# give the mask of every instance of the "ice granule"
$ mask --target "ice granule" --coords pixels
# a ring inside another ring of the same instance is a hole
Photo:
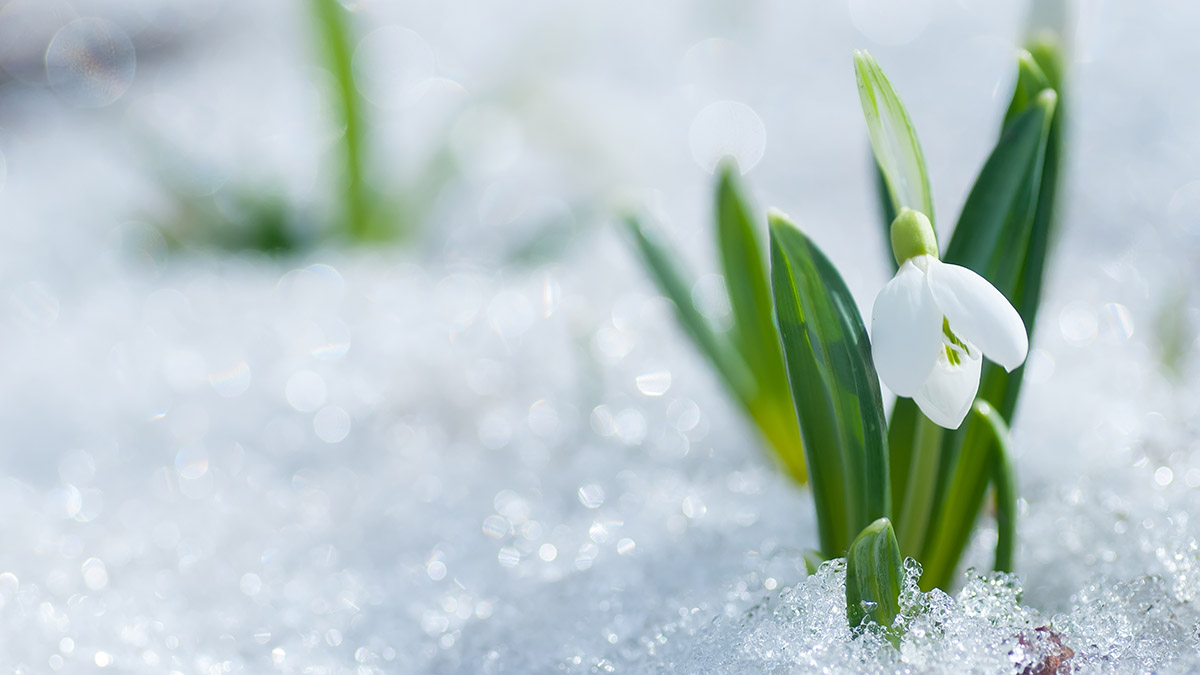
[[[1020,585],[1009,575],[973,575],[955,599],[939,590],[923,593],[916,587],[920,566],[908,566],[899,624],[904,634],[897,649],[878,625],[852,632],[846,624],[844,560],[838,559],[824,563],[814,576],[800,577],[777,593],[765,593],[736,613],[710,617],[691,630],[693,639],[657,645],[632,665],[637,673],[661,669],[677,672],[883,673],[902,672],[1019,672],[1024,666],[1041,664],[1048,651],[1031,639],[1021,643],[1037,622],[1037,615],[1016,603]],[[699,622],[692,618],[685,622],[673,622],[658,629],[665,633],[683,633]],[[792,557],[793,568],[801,559]]]

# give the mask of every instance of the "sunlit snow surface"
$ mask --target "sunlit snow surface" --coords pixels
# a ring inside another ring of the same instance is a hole
[[[737,17],[683,3],[590,5],[461,3],[461,16],[429,2],[373,18],[416,59],[398,81],[366,80],[401,159],[427,151],[437,112],[417,105],[421,77],[441,77],[438,91],[468,92],[450,145],[470,168],[436,201],[424,242],[402,252],[325,249],[282,261],[209,253],[168,257],[144,220],[160,196],[122,137],[151,119],[187,153],[225,158],[215,184],[286,168],[284,190],[320,201],[323,113],[303,107],[316,91],[301,26],[284,3],[267,2],[195,28],[195,51],[157,63],[139,60],[132,86],[98,89],[117,102],[69,113],[73,93],[5,93],[0,241],[0,667],[17,672],[258,673],[1041,672],[1064,644],[1078,672],[1186,672],[1200,667],[1200,528],[1189,516],[1200,504],[1196,319],[1200,154],[1196,95],[1158,82],[1197,54],[1196,11],[1183,3],[1156,19],[1134,7],[1084,6],[1070,99],[1075,121],[1063,232],[1035,336],[1015,439],[1023,501],[1017,579],[964,574],[952,593],[905,593],[907,632],[898,650],[875,632],[853,637],[844,622],[844,570],[835,562],[808,577],[801,555],[816,542],[809,495],[776,474],[757,439],[678,330],[607,213],[612,200],[649,201],[696,269],[713,270],[707,221],[709,149],[744,151],[757,199],[792,212],[840,266],[864,308],[887,275],[849,57],[852,47],[870,46],[902,91],[922,132],[946,229],[991,141],[1011,79],[1008,59],[1021,14],[928,1],[889,17],[884,3],[855,0],[816,10],[756,1]],[[576,241],[534,262],[513,263],[507,243],[528,236],[545,207],[567,212]],[[985,516],[966,563],[987,570],[995,534]],[[1173,377],[1160,355],[1177,316],[1184,357]],[[697,302],[722,321],[729,308],[710,301],[720,279],[707,275],[696,286]],[[270,39],[255,31],[280,16],[295,24]],[[265,81],[245,75],[245,53],[274,76]],[[390,40],[374,38],[370,54],[386,61]]]

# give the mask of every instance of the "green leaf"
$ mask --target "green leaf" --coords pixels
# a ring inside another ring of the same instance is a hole
[[[1045,88],[1008,123],[970,193],[945,257],[948,262],[969,267],[984,276],[1012,302],[1031,331],[1034,323],[1053,220],[1053,206],[1057,183],[1059,146],[1056,91]],[[939,466],[940,490],[932,510],[938,520],[933,524],[921,558],[925,566],[922,587],[943,586],[948,582],[968,540],[986,490],[994,437],[983,421],[969,418],[960,430],[945,434]],[[1000,415],[1010,417],[1015,409],[1023,368],[1008,373],[991,363],[985,366],[978,396],[990,401],[998,401]]]
[[[740,354],[761,387],[765,396],[772,396],[787,391],[782,352],[772,315],[773,307],[763,252],[753,226],[749,208],[737,184],[736,164],[728,162],[722,165],[716,195],[716,217],[719,251],[734,318],[733,338]]]
[[[362,241],[383,236],[372,230],[371,216],[372,202],[365,179],[366,151],[365,123],[362,102],[354,78],[352,60],[356,38],[345,7],[337,0],[311,0],[313,18],[323,46],[326,66],[336,85],[332,92],[337,97],[331,106],[339,117],[344,129],[340,142],[343,157],[340,225],[352,240]]]
[[[873,57],[867,51],[856,51],[854,57],[859,94],[877,164],[884,176],[892,203],[892,211],[898,213],[903,206],[922,212],[935,224],[931,189],[924,158],[915,129],[899,96]]]
[[[857,629],[866,621],[872,621],[889,630],[900,612],[899,599],[904,577],[904,570],[899,547],[891,524],[887,518],[880,518],[863,529],[851,544],[847,557],[846,602],[848,623],[852,629]]]
[[[770,219],[771,275],[776,311],[790,383],[810,473],[820,535],[821,551],[826,557],[840,557],[856,534],[873,521],[891,514],[886,428],[878,378],[871,358],[869,341],[854,299],[834,267],[813,243],[780,213],[772,212]]]
[[[992,434],[992,448],[990,466],[991,482],[995,491],[997,528],[998,534],[994,566],[995,571],[1012,572],[1016,539],[1017,500],[1015,473],[1010,450],[1010,433],[1007,425],[996,409],[983,399],[978,399],[974,402],[972,410]]]
[[[1043,30],[1037,31],[1033,38],[1027,43],[1027,49],[1048,81],[1048,86],[1054,89],[1061,95],[1063,94],[1065,66],[1065,56],[1061,36],[1065,33],[1061,30]]]
[[[1032,334],[1035,326],[1046,262],[1054,236],[1056,220],[1055,216],[1062,158],[1065,110],[1063,103],[1063,54],[1056,39],[1050,34],[1045,34],[1030,44],[1030,52],[1056,93],[1057,99],[1049,125],[1044,154],[1040,188],[1038,192],[1032,233],[1022,272],[1020,289],[1015,306],[1025,322],[1027,330]],[[1010,419],[1014,410],[1023,368],[1013,376],[1016,384],[1001,402],[1000,409],[1003,415]]]
[[[756,390],[747,394],[750,412],[791,474],[802,483],[806,479],[803,447],[791,400],[778,333],[773,317],[773,305],[762,247],[756,234],[750,209],[738,186],[736,165],[732,160],[722,163],[715,199],[717,236],[723,272],[735,321],[732,333],[733,345],[750,372]]]
[[[691,296],[692,283],[688,281],[665,246],[659,242],[656,235],[643,226],[638,218],[630,216],[625,220],[632,233],[648,269],[662,293],[673,302],[678,319],[701,353],[708,359],[727,386],[742,405],[747,406],[754,388],[750,373],[730,345],[713,331],[709,323],[694,306]]]
[[[986,277],[1012,300],[1016,294],[1020,270],[1023,265],[1035,213],[1049,128],[1057,99],[1053,90],[1044,90],[1038,96],[1035,104],[1017,116],[1005,129],[997,145],[988,159],[968,196],[953,237],[946,251],[945,261],[971,268]]]
[[[1004,119],[1003,126],[1007,127],[1016,116],[1030,108],[1035,102],[1038,95],[1042,91],[1051,87],[1049,81],[1031,53],[1021,49],[1018,53],[1018,77],[1014,93]]]

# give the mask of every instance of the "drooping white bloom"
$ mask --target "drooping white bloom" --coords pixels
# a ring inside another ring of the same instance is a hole
[[[879,293],[874,304],[871,333],[873,359],[881,379],[898,396],[911,397],[930,420],[946,428],[958,428],[968,412],[978,390],[983,355],[1010,371],[1024,363],[1028,349],[1028,337],[1019,314],[999,291],[981,276],[967,268],[942,262],[934,255],[926,253],[905,258],[894,278]]]

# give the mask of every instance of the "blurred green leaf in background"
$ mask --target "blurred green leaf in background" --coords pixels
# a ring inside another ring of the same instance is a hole
[[[754,224],[755,219],[738,183],[736,164],[729,160],[720,165],[715,200],[715,226],[724,277],[735,324],[728,333],[719,333],[692,303],[693,280],[681,269],[671,248],[661,241],[658,234],[635,216],[627,221],[647,269],[664,295],[674,303],[679,321],[699,350],[709,362],[730,394],[756,424],[788,474],[801,484],[807,480],[804,450],[784,367],[783,355],[773,316],[773,305],[761,241]]]

